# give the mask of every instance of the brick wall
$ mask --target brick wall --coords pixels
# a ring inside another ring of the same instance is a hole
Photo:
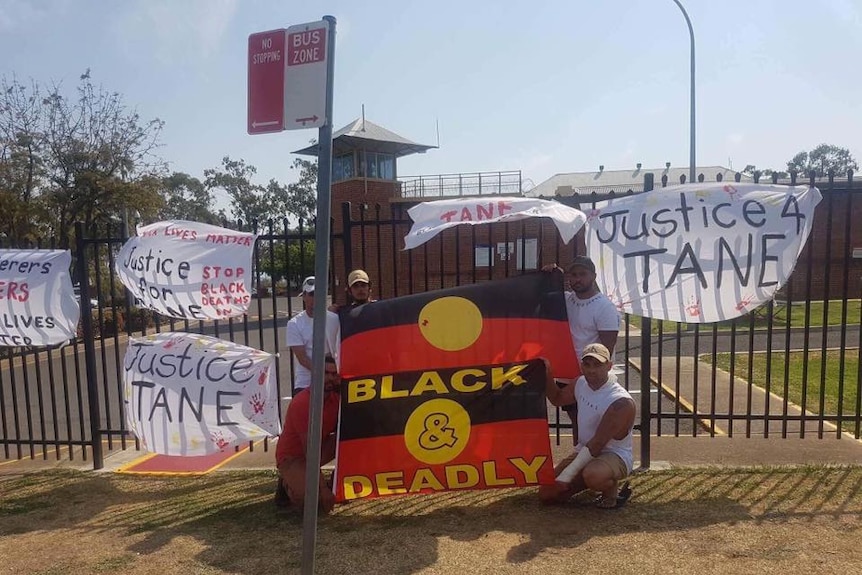
[[[406,210],[413,204],[399,202],[397,182],[355,179],[333,185],[333,258],[336,301],[344,301],[344,282],[349,271],[344,247],[350,245],[351,268],[363,267],[373,280],[375,297],[387,298],[462,284],[522,274],[513,256],[505,260],[497,251],[497,246],[520,238],[535,239],[538,243],[538,266],[549,263],[567,264],[576,253],[584,253],[583,231],[568,245],[563,244],[554,225],[548,220],[526,220],[514,223],[456,227],[443,232],[425,244],[408,252],[403,250],[403,239],[412,225]],[[787,293],[794,300],[821,300],[827,295],[832,299],[862,297],[862,259],[851,258],[853,247],[862,248],[862,190],[841,188],[836,184],[833,190],[821,188],[823,200],[817,208],[812,233],[791,277]],[[492,246],[493,264],[489,267],[476,267],[474,246]],[[349,241],[345,242],[342,202],[351,202]]]

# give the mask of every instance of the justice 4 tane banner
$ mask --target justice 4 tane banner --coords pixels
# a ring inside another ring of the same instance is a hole
[[[505,363],[544,357],[549,360],[555,377],[574,378],[580,374],[567,319],[562,274],[538,272],[512,278],[432,291],[369,303],[355,308],[340,316],[342,341],[340,356],[340,372],[346,377],[377,373]]]
[[[80,315],[80,306],[75,296],[69,272],[71,254],[69,250],[15,249],[2,249],[0,253],[0,346],[45,346],[58,344],[76,337],[77,326]]]
[[[408,213],[414,222],[413,226],[405,238],[405,249],[411,249],[423,244],[445,229],[459,225],[475,225],[518,220],[535,217],[546,217],[553,220],[564,242],[568,243],[586,222],[586,215],[581,211],[554,201],[529,198],[501,197],[492,200],[484,198],[462,198],[421,203],[409,209]]]
[[[549,438],[545,389],[547,370],[543,359],[522,363],[393,373],[346,380],[342,385],[337,469],[334,482],[339,501],[399,494],[427,493],[447,490],[534,486],[553,483],[554,477]]]
[[[716,183],[675,186],[598,203],[588,215],[587,249],[597,267],[597,282],[622,312],[658,319],[692,323],[715,322],[741,316],[772,299],[789,278],[811,230],[815,209],[821,198],[819,190],[813,187],[737,183],[729,184]]]
[[[251,272],[252,256],[256,235],[201,223],[182,221],[164,221],[138,228],[136,237],[131,238],[123,245],[115,265],[117,273],[122,282],[143,305],[164,315],[179,319],[223,319],[242,315],[247,312],[251,298]]]
[[[197,334],[167,332],[139,338],[131,338],[124,359],[124,402],[127,427],[141,442],[146,451],[167,455],[205,455],[218,452],[230,446],[279,434],[281,428],[275,380],[275,355],[230,342]]]

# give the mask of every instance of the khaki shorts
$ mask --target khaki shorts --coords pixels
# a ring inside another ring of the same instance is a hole
[[[610,452],[603,452],[598,456],[593,459],[599,460],[606,464],[612,471],[613,479],[618,481],[623,479],[628,476],[628,470],[626,464],[617,454]],[[555,468],[555,475],[558,475],[564,469],[574,460],[576,453],[573,452],[559,463]]]

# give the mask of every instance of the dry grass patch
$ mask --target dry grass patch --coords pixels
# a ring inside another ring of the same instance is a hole
[[[862,549],[858,544],[862,528],[862,467],[834,468],[810,467],[740,470],[706,469],[651,472],[634,477],[634,499],[621,511],[602,511],[583,505],[541,507],[533,490],[477,491],[359,501],[340,507],[318,525],[318,573],[462,573],[633,572],[778,573],[862,572]],[[62,471],[34,473],[0,483],[0,554],[3,573],[234,573],[257,574],[297,572],[301,553],[301,519],[297,514],[276,511],[271,503],[274,474],[266,472],[224,472],[196,478],[139,477]]]

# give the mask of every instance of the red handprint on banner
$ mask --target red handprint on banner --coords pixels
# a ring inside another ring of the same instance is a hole
[[[255,414],[259,414],[263,413],[266,405],[266,401],[260,393],[256,393],[250,398],[249,402]]]

